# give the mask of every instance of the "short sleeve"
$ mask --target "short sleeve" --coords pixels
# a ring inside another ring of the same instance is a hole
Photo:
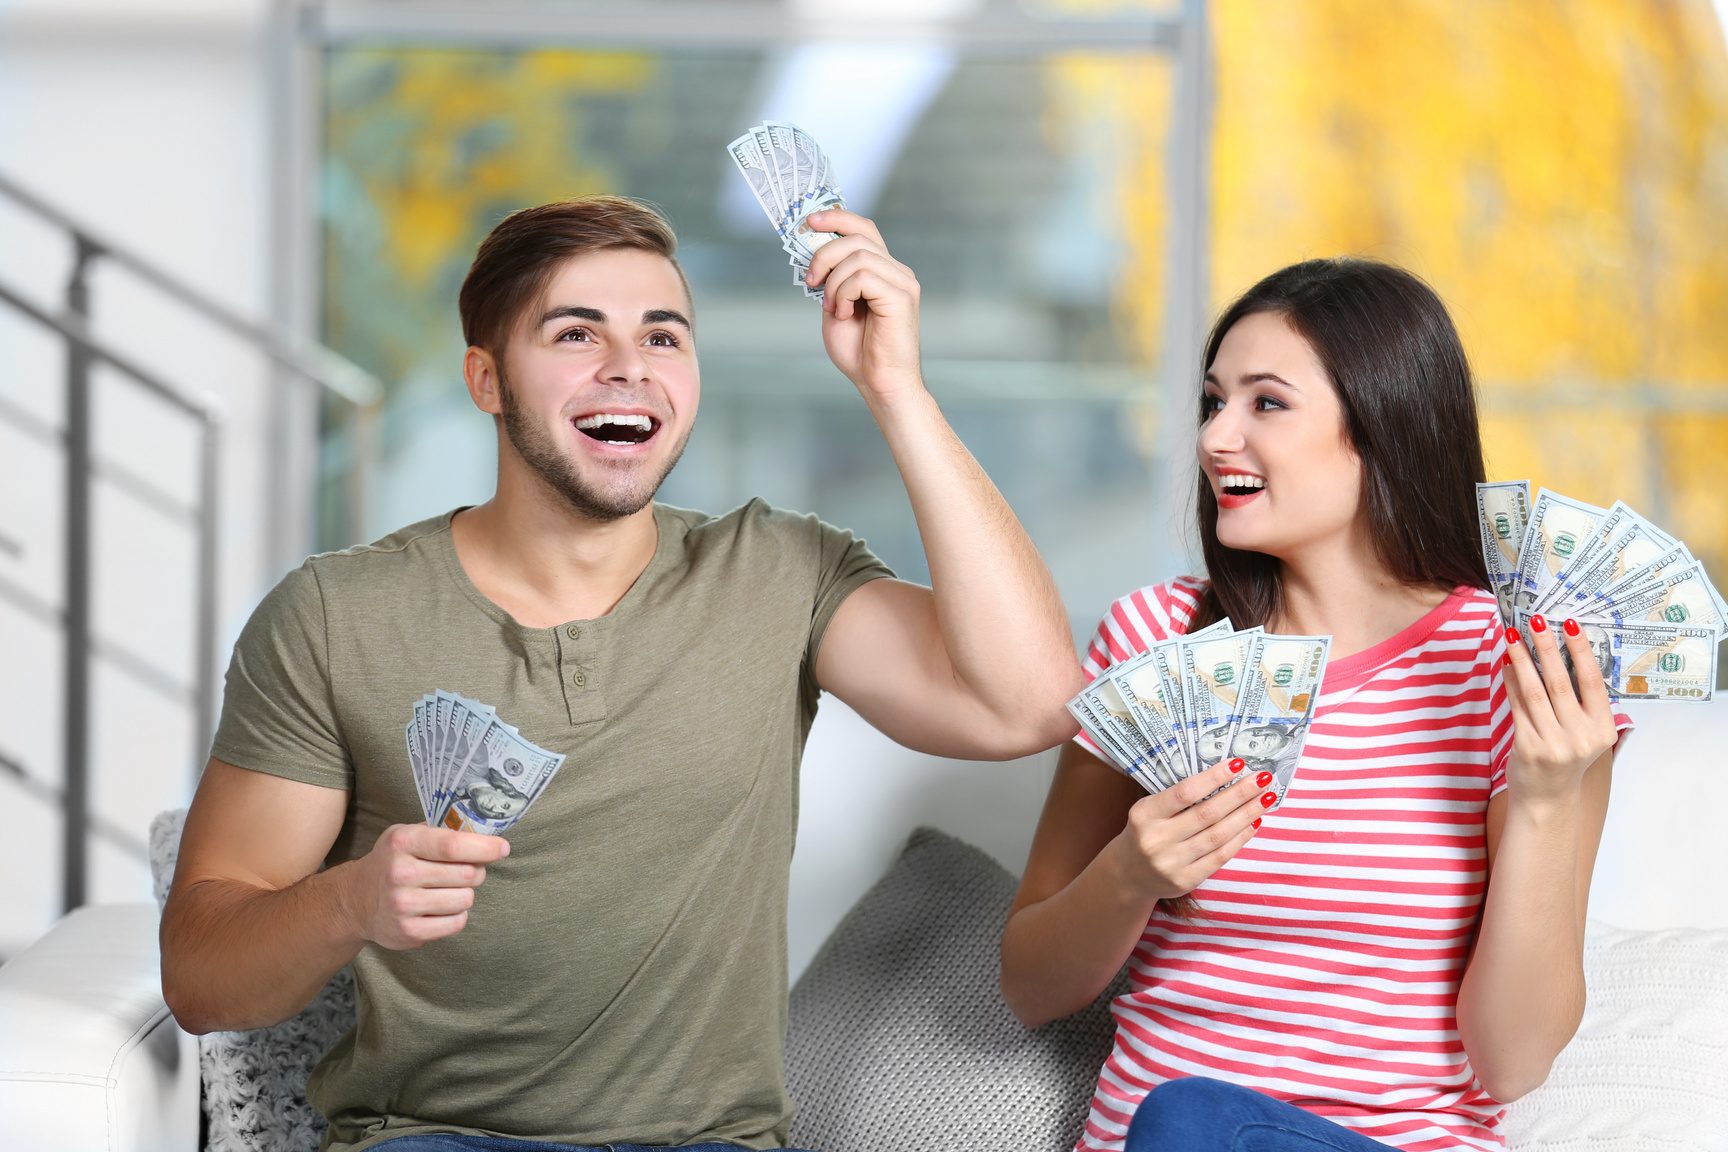
[[[818,546],[818,576],[805,663],[809,675],[813,678],[817,655],[823,638],[833,616],[845,599],[865,583],[880,578],[892,578],[896,574],[871,552],[865,542],[848,531],[817,520]]]
[[[330,681],[324,605],[316,574],[309,563],[288,574],[260,603],[238,638],[226,677],[223,707],[211,754],[213,758],[241,767],[323,787],[351,789],[353,781],[352,763],[338,727]]]
[[[1185,576],[1164,583],[1145,586],[1114,601],[1101,619],[1081,661],[1089,683],[1114,665],[1149,650],[1152,644],[1185,634],[1208,584],[1204,579]],[[1097,746],[1083,729],[1074,738],[1081,746],[1107,763],[1115,762]]]

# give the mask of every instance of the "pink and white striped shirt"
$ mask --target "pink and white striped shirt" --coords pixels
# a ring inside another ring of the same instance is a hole
[[[1194,891],[1200,918],[1186,923],[1156,910],[1130,960],[1132,990],[1114,1003],[1117,1031],[1078,1148],[1116,1152],[1141,1098],[1163,1081],[1198,1074],[1250,1086],[1400,1149],[1501,1149],[1500,1105],[1476,1083],[1455,1024],[1456,998],[1486,885],[1485,814],[1489,798],[1503,790],[1514,728],[1499,668],[1506,646],[1492,594],[1462,586],[1442,603],[1396,636],[1366,651],[1331,661],[1302,758],[1286,798],[1237,856]],[[1119,598],[1101,621],[1084,663],[1089,675],[1186,630],[1206,583],[1185,577]]]

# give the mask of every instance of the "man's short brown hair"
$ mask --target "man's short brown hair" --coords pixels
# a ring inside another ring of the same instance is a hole
[[[466,342],[501,357],[511,334],[525,313],[546,289],[557,269],[567,260],[591,252],[621,248],[636,249],[660,255],[671,261],[689,298],[688,283],[675,257],[677,240],[670,224],[654,206],[623,196],[595,195],[516,211],[500,222],[480,244],[459,293],[459,310]]]

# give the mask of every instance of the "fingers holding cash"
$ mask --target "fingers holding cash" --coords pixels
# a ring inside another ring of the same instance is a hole
[[[1567,620],[1561,645],[1544,616],[1534,615],[1528,634],[1510,633],[1504,674],[1514,723],[1514,741],[1509,775],[1520,792],[1561,798],[1574,793],[1586,770],[1617,741],[1617,730],[1606,682],[1592,656],[1590,645],[1577,621]]]
[[[756,196],[792,263],[795,283],[811,298],[822,300],[824,344],[837,367],[867,394],[885,396],[907,387],[920,387],[917,317],[920,288],[912,270],[892,258],[875,223],[846,210],[830,160],[810,135],[795,125],[769,121],[752,128],[727,146],[730,156]]]
[[[1125,871],[1135,893],[1143,899],[1165,899],[1186,895],[1230,860],[1255,833],[1264,810],[1259,798],[1266,793],[1262,779],[1269,781],[1269,774],[1252,772],[1240,758],[1217,765],[1168,789],[1141,799],[1132,808],[1120,842],[1126,851]]]
[[[499,837],[419,825],[399,824],[384,830],[370,853],[353,864],[348,904],[357,937],[393,950],[411,949],[459,933],[467,924],[467,914],[474,901],[474,889],[485,881],[486,866],[510,854],[509,842]]]
[[[1620,501],[1605,509],[1543,489],[1531,500],[1528,481],[1477,484],[1479,524],[1485,563],[1506,627],[1530,636],[1535,617],[1575,621],[1579,633],[1556,651],[1575,691],[1581,682],[1573,671],[1593,664],[1611,700],[1704,701],[1711,699],[1717,678],[1719,641],[1728,637],[1728,606],[1686,546]],[[1531,663],[1531,674],[1547,677],[1546,665]]]

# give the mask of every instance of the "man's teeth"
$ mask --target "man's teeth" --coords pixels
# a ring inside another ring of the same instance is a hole
[[[599,414],[579,418],[576,422],[576,427],[580,430],[587,430],[599,428],[605,425],[611,424],[637,428],[645,432],[652,430],[652,419],[646,415],[628,414]]]
[[[1265,479],[1261,477],[1242,474],[1229,474],[1220,477],[1221,488],[1227,491],[1232,490],[1252,490],[1263,489],[1266,483]]]

